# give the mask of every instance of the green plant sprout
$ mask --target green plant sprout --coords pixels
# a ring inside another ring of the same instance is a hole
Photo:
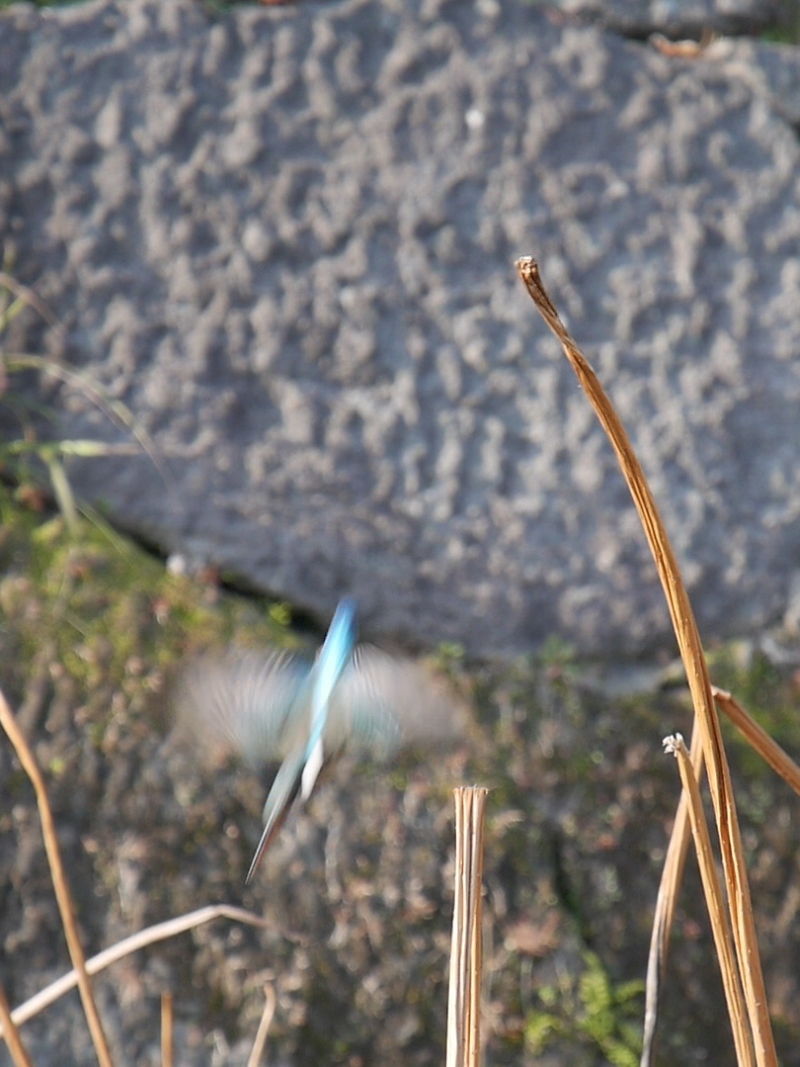
[[[541,986],[537,991],[543,1009],[531,1011],[525,1020],[525,1044],[534,1055],[540,1054],[549,1046],[564,1039],[578,1039],[581,1044],[596,1048],[615,1067],[638,1067],[641,1053],[640,1023],[641,1009],[640,1000],[645,984],[638,979],[614,985],[597,954],[587,951],[583,954],[585,969],[577,978],[565,975],[557,984]]]

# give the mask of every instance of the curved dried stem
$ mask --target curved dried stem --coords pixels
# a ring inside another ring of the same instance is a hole
[[[225,918],[261,927],[269,926],[268,922],[260,917],[243,909],[227,905],[211,905],[149,927],[130,936],[104,950],[86,962],[86,972],[93,976],[124,957],[149,945],[167,939],[218,918]],[[55,981],[11,1012],[14,1023],[20,1025],[33,1017],[75,987],[79,981],[76,971],[72,970]]]
[[[730,775],[698,628],[669,538],[640,464],[623,425],[592,368],[561,321],[555,307],[545,289],[535,259],[526,256],[517,261],[517,271],[544,320],[559,341],[613,447],[640,518],[666,598],[692,696],[695,724],[702,745],[719,837],[738,966],[748,1008],[758,1067],[777,1067],[777,1057],[770,1022],[756,936],[749,885]]]
[[[248,1067],[257,1067],[261,1059],[268,1034],[276,1010],[277,1000],[273,986],[269,983],[264,986],[265,996],[265,1004],[253,1046],[248,1061]]]
[[[36,796],[49,866],[69,952],[77,977],[77,982],[91,1035],[101,1067],[112,1067],[111,1056],[93,996],[82,945],[79,937],[73,904],[65,875],[51,810],[44,781],[29,745],[18,725],[4,695],[0,691],[0,721],[8,736],[24,769],[31,780]]]

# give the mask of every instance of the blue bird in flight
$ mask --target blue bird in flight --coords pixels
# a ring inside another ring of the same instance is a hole
[[[197,659],[184,674],[178,700],[180,714],[206,741],[226,743],[256,770],[277,759],[282,761],[270,789],[263,812],[264,828],[245,880],[250,883],[266,851],[279,832],[296,797],[308,800],[325,761],[346,747],[367,749],[374,755],[385,756],[399,746],[424,739],[432,741],[451,738],[459,734],[455,704],[414,661],[392,657],[372,646],[357,645],[357,611],[354,599],[343,599],[338,605],[321,648],[311,664],[286,651],[230,653],[222,658]]]

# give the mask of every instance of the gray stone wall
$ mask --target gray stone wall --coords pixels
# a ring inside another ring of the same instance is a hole
[[[22,6],[0,12],[0,236],[16,249],[15,275],[40,293],[64,325],[62,340],[28,319],[16,322],[13,343],[56,355],[86,370],[130,409],[157,446],[165,477],[144,454],[83,462],[70,468],[75,490],[166,551],[217,565],[251,585],[324,616],[345,591],[360,600],[368,633],[421,645],[458,640],[473,654],[506,657],[531,650],[556,633],[585,653],[621,656],[671,647],[668,618],[641,533],[612,455],[566,364],[515,276],[514,258],[533,253],[570,328],[593,362],[630,431],[670,529],[707,640],[782,625],[796,634],[800,615],[800,193],[797,134],[800,70],[794,48],[719,39],[693,59],[675,57],[558,11],[520,3],[363,0],[210,13],[191,0],[131,0],[44,11]],[[131,438],[75,390],[40,382],[35,392],[59,413],[51,434],[130,444]]]

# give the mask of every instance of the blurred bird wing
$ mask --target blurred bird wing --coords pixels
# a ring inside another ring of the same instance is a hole
[[[184,727],[208,747],[220,746],[233,749],[254,768],[284,755],[293,742],[293,734],[302,727],[298,721],[306,704],[310,671],[309,665],[284,650],[273,650],[266,653],[239,651],[220,656],[206,656],[191,663],[182,676],[177,701],[179,718]]]
[[[246,884],[250,882],[265,853],[280,830],[300,787],[300,782],[305,762],[304,748],[297,748],[287,756],[274,780],[263,810],[264,828],[245,880]]]
[[[370,749],[386,756],[396,747],[425,741],[440,741],[460,736],[462,728],[454,701],[423,667],[411,660],[395,658],[371,646],[362,645],[357,647],[331,698],[325,740],[329,750],[347,744]]]

